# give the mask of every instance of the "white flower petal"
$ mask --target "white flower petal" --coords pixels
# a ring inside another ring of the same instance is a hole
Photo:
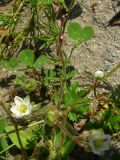
[[[27,109],[27,110],[31,112],[32,108],[32,105],[29,105]]]
[[[111,137],[109,135],[105,135],[103,131],[104,130],[92,130],[90,133],[90,137],[89,135],[88,140],[89,146],[90,146],[93,153],[100,155],[104,153],[104,151],[108,150],[110,147],[110,141]],[[98,142],[98,145],[95,143]]]
[[[26,116],[30,114],[32,112],[28,110],[24,113],[22,114],[25,115],[26,115]]]
[[[110,144],[107,140],[107,142],[103,142],[103,146],[102,146],[104,149],[104,151],[109,149],[110,148]]]
[[[27,95],[24,99],[24,101],[28,107],[30,104],[30,97],[28,96]]]
[[[18,106],[25,101],[20,97],[16,96],[15,96],[14,100],[16,105]]]
[[[17,111],[15,107],[11,107],[10,111],[16,116],[14,117],[17,117],[21,114],[20,113],[18,110]]]
[[[23,116],[19,114],[14,116],[18,119],[24,118],[23,117]]]
[[[15,114],[17,111],[15,106],[14,106],[10,108],[10,111]]]
[[[98,154],[96,155],[100,155],[104,153],[104,149],[103,151],[102,147],[98,149],[97,147],[97,150],[94,146],[94,148],[91,148],[93,153]]]
[[[30,97],[28,96],[23,99],[17,96],[14,98],[14,103],[10,109],[10,110],[14,115],[16,118],[21,118],[30,114],[32,109],[32,106],[30,102]]]

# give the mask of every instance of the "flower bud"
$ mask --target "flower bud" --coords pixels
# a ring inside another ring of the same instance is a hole
[[[32,78],[27,80],[26,80],[24,84],[25,91],[30,92],[32,92],[36,90],[37,86],[37,82],[33,79]]]
[[[97,79],[102,79],[104,76],[104,72],[100,70],[98,70],[94,73],[94,77]]]
[[[50,107],[52,108],[48,109],[47,116],[48,122],[52,124],[56,123],[59,117],[59,111],[58,113],[57,109]]]
[[[55,149],[53,149],[50,151],[50,155],[49,156],[51,160],[56,160],[57,156],[57,153]]]

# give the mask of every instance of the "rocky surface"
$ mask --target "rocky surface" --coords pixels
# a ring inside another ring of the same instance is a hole
[[[119,0],[78,0],[76,3],[82,8],[82,12],[80,16],[71,21],[79,22],[82,26],[88,25],[93,27],[95,32],[95,35],[93,39],[84,44],[82,44],[75,49],[73,54],[72,57],[72,62],[81,75],[85,71],[93,73],[97,69],[101,69],[106,72],[110,71],[110,70],[120,62],[120,26],[116,26],[112,27],[110,26],[106,27],[108,23],[114,15],[120,11]],[[119,71],[114,74],[114,78],[115,80],[113,84],[113,85],[116,84],[120,83],[120,71]],[[68,51],[66,52],[70,52],[71,47],[70,47],[72,43],[66,37],[66,39],[68,46],[66,50]]]

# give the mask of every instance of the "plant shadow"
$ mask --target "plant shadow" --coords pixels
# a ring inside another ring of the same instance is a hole
[[[3,88],[9,87],[11,82],[12,82],[13,79],[15,79],[16,75],[11,75],[8,77],[0,79],[0,87]]]
[[[87,159],[92,160],[120,160],[120,148],[113,147],[109,150],[103,153],[105,154],[100,156],[99,155],[95,155],[95,154],[91,152],[87,152],[82,148],[80,146],[76,145],[74,149],[71,153],[70,156],[70,160],[89,160]]]
[[[79,3],[75,4],[73,8],[72,8],[70,12],[69,19],[70,20],[74,19],[78,17],[82,14],[82,9]]]
[[[13,0],[0,0],[0,6],[5,6],[6,5],[11,1]]]

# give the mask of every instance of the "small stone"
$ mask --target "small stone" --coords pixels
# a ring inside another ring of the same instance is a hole
[[[112,55],[112,57],[117,57],[117,53],[113,52]]]
[[[111,68],[111,63],[106,63],[103,68],[104,71],[109,71]]]
[[[107,59],[109,62],[113,63],[114,62],[114,58],[111,54]]]

